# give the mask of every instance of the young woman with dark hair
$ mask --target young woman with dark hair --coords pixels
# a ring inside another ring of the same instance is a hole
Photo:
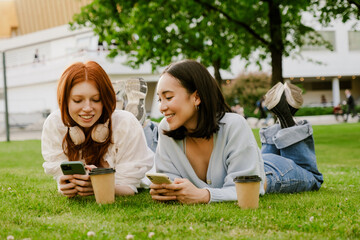
[[[88,169],[95,167],[110,167],[115,169],[115,195],[132,195],[136,193],[142,179],[153,164],[153,153],[147,146],[142,127],[134,115],[127,111],[115,110],[116,102],[115,92],[108,76],[98,63],[90,61],[85,63],[78,62],[73,64],[66,69],[59,80],[57,92],[59,110],[51,113],[44,123],[42,137],[42,154],[45,161],[43,165],[46,173],[54,176],[58,183],[59,192],[68,197],[93,195],[93,191],[89,175],[63,175],[59,165],[64,161],[82,161]]]
[[[281,123],[260,130],[260,138],[263,146],[261,152],[258,146],[252,131],[242,116],[231,112],[216,82],[204,66],[194,60],[185,60],[170,65],[163,72],[158,82],[157,93],[159,97],[160,109],[164,117],[159,126],[159,141],[155,156],[156,172],[165,173],[173,180],[173,184],[150,184],[152,199],[163,201],[175,200],[187,204],[237,200],[234,179],[237,175],[257,175],[262,179],[260,185],[260,194],[275,192],[295,192],[315,190],[319,189],[323,181],[322,175],[317,169],[311,126],[306,121],[296,123],[292,116],[302,103],[301,92],[295,85],[279,83],[267,93],[266,100],[266,106],[277,115]]]
[[[210,139],[214,133],[219,130],[219,120],[224,116],[226,112],[231,112],[230,107],[226,104],[225,100],[217,83],[212,78],[206,68],[199,68],[198,63],[191,61],[185,61],[180,64],[171,65],[164,70],[163,75],[168,74],[179,80],[181,84],[186,90],[188,94],[193,94],[197,100],[204,99],[208,100],[197,104],[196,108],[197,127],[192,131],[187,131],[184,125],[179,128],[168,131],[164,134],[177,140],[182,139],[186,136],[200,138]]]

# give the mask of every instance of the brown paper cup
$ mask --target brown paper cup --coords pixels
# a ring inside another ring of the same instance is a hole
[[[234,179],[236,189],[238,202],[238,206],[243,209],[254,209],[258,208],[259,200],[259,191],[261,178],[257,176],[239,176],[235,178]]]
[[[95,196],[96,202],[100,204],[107,204],[115,202],[115,170],[111,168],[94,168],[89,173],[94,192]]]

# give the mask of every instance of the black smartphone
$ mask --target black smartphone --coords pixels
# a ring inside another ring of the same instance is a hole
[[[84,165],[81,161],[65,161],[67,162],[62,162],[60,166],[61,166],[62,171],[64,175],[69,175],[78,174],[85,175],[86,173],[86,171]]]

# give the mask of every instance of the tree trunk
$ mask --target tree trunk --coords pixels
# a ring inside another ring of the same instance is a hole
[[[272,80],[271,84],[272,86],[279,82],[283,82],[282,69],[282,59],[284,48],[282,37],[282,23],[280,11],[278,3],[274,3],[274,0],[270,0],[266,2],[268,2],[269,8],[269,14],[270,32],[271,42],[269,47],[271,55],[272,63],[271,62],[272,68]]]
[[[272,61],[271,63],[272,67],[272,71],[271,86],[272,86],[279,82],[283,82],[282,69],[282,55],[276,48],[272,47],[270,47]]]
[[[222,60],[218,59],[214,61],[213,60],[214,74],[215,78],[221,90],[222,88],[222,81],[223,83],[222,78],[220,72],[220,64],[221,66],[220,61]]]

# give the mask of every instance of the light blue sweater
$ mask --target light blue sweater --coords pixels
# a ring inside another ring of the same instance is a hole
[[[214,134],[214,146],[209,163],[206,177],[208,178],[206,182],[199,179],[188,160],[185,154],[182,140],[175,140],[163,134],[164,129],[169,129],[166,119],[163,119],[159,125],[159,139],[158,146],[155,157],[155,161],[157,172],[166,173],[172,180],[175,178],[187,178],[198,188],[208,189],[210,193],[210,202],[232,201],[237,199],[235,185],[233,180],[236,176],[247,175],[257,175],[261,177],[260,192],[261,196],[265,193],[263,183],[265,178],[264,165],[260,150],[253,134],[245,119],[241,115],[233,113],[226,113],[224,117],[220,120],[220,128],[218,132]]]

